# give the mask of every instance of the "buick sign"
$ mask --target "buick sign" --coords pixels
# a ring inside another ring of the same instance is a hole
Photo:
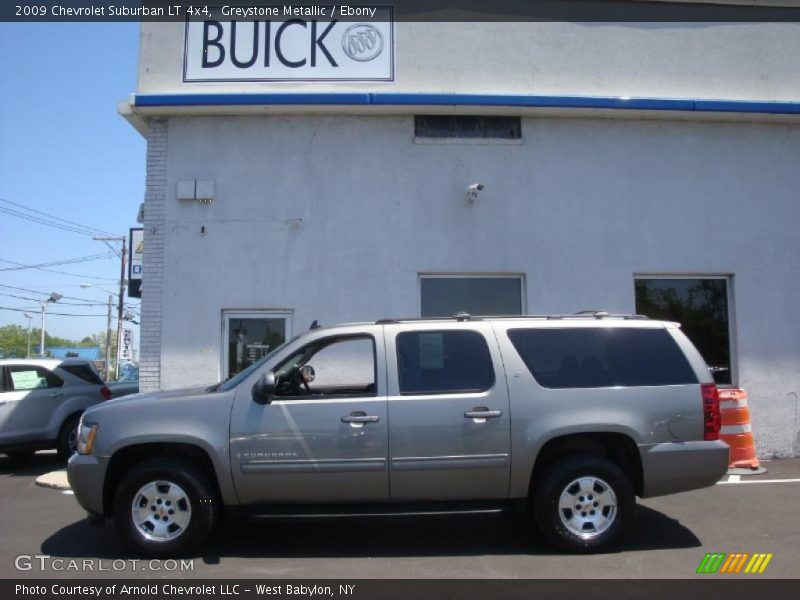
[[[242,21],[220,19],[188,20],[186,24],[183,81],[188,82],[249,81],[394,81],[394,52],[392,11],[390,7],[377,8],[373,21],[358,22],[310,17],[276,18]]]
[[[368,24],[357,24],[349,27],[346,31],[342,39],[342,43],[345,54],[354,60],[366,62],[374,59],[381,54],[383,47],[383,37],[379,29],[372,25]]]

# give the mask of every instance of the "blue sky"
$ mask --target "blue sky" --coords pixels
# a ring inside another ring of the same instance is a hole
[[[116,111],[117,102],[136,90],[139,23],[0,23],[0,74],[3,92],[0,96],[0,198],[39,211],[86,226],[123,236],[135,223],[136,214],[144,195],[145,165],[145,144],[143,139]],[[46,328],[50,334],[77,339],[106,329],[106,306],[88,306],[85,302],[106,303],[108,294],[100,289],[79,287],[84,282],[114,290],[118,287],[119,259],[115,257],[49,268],[73,275],[30,269],[0,271],[0,307],[33,309],[35,327],[39,326],[38,300],[55,291],[66,297],[61,303],[49,306]],[[92,240],[90,236],[44,226],[0,212],[0,270],[17,266],[8,261],[30,265],[111,252],[102,242]],[[0,326],[15,323],[28,326],[23,313],[0,309]],[[100,316],[50,316],[53,312]],[[0,208],[22,210],[0,200]],[[140,301],[130,299],[131,306],[135,309]]]

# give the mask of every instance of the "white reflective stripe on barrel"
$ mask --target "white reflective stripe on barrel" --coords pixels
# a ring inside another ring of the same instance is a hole
[[[723,409],[746,408],[748,405],[747,399],[726,399],[722,398],[720,401],[720,408]]]
[[[743,425],[723,425],[720,430],[720,435],[732,435],[752,432],[752,428],[751,424],[747,424]]]

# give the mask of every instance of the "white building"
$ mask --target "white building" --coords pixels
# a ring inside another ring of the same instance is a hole
[[[142,389],[212,383],[312,324],[456,312],[567,313],[587,309],[649,313],[681,320],[722,381],[747,389],[760,456],[800,455],[800,329],[798,325],[800,188],[800,25],[794,23],[386,23],[354,29],[342,21],[321,37],[328,23],[260,23],[255,45],[253,23],[238,23],[236,51],[231,52],[231,24],[143,23],[138,89],[119,109],[148,140],[141,354]],[[466,191],[472,183],[484,186],[473,198]]]

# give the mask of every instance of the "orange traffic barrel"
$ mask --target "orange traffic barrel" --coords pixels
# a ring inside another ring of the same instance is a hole
[[[748,396],[745,390],[735,388],[731,389],[720,389],[719,394],[721,418],[720,438],[728,444],[730,448],[729,469],[758,469],[760,464],[756,456],[754,440],[748,404]]]

